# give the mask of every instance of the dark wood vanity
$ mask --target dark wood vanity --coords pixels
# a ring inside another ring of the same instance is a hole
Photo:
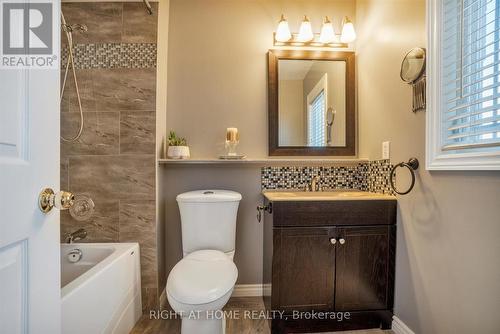
[[[390,328],[393,308],[396,236],[396,198],[391,196],[358,192],[360,196],[347,192],[348,196],[338,196],[333,191],[330,199],[327,195],[309,195],[304,199],[299,192],[296,199],[291,195],[283,197],[272,195],[277,193],[264,193],[267,210],[265,215],[264,256],[264,283],[271,286],[271,296],[265,297],[266,309],[285,312],[283,318],[275,317],[271,322],[272,333],[312,332],[372,328]],[[312,318],[313,312],[328,312],[326,319]]]

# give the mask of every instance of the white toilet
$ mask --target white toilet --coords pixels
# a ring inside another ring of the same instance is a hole
[[[168,300],[174,311],[180,314],[182,321],[181,334],[219,334],[225,332],[225,323],[221,310],[230,298],[237,278],[238,272],[233,260],[235,248],[236,219],[239,203],[242,197],[239,193],[225,190],[201,190],[183,193],[177,196],[181,219],[183,259],[176,264],[170,273],[167,282],[166,291]]]

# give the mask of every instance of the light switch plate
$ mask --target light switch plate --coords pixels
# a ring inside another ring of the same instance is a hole
[[[388,141],[386,141],[382,143],[382,159],[387,160],[385,159],[390,159],[390,142]]]

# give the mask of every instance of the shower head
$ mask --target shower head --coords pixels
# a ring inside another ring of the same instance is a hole
[[[77,30],[84,33],[88,31],[88,29],[87,25],[83,24],[74,24],[72,27],[73,30]]]
[[[84,24],[75,24],[71,25],[66,22],[63,12],[61,10],[61,28],[67,33],[71,33],[74,31],[78,31],[82,33],[84,33],[88,31],[88,27]]]
[[[149,2],[149,0],[143,0],[144,3],[147,11],[149,15],[153,15],[153,11],[151,6]]]
[[[74,25],[63,24],[62,26],[65,31],[68,32],[78,31],[79,32],[84,33],[88,31],[88,27],[84,24],[72,24]]]

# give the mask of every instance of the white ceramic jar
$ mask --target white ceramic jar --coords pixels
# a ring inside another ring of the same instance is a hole
[[[167,157],[171,159],[186,159],[190,158],[190,151],[188,146],[169,146],[167,152]]]

